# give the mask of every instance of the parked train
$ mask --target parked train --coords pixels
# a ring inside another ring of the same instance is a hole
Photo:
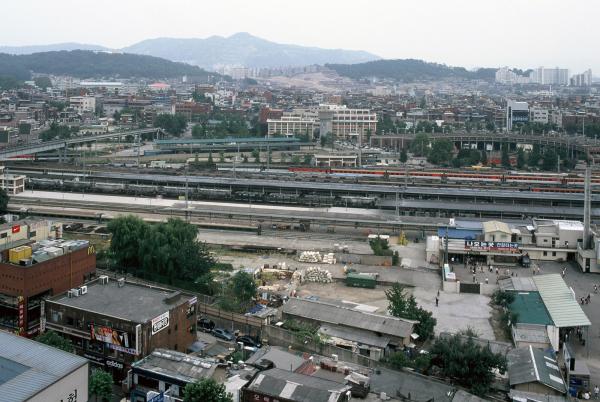
[[[374,177],[383,178],[387,177],[398,180],[406,179],[412,182],[418,181],[460,183],[495,183],[518,184],[540,184],[557,186],[557,188],[568,187],[584,187],[584,177],[572,174],[501,172],[465,172],[451,171],[393,170],[371,169],[312,167],[290,167],[289,171],[302,175],[323,175],[349,177]],[[592,177],[592,184],[600,184],[600,177]]]

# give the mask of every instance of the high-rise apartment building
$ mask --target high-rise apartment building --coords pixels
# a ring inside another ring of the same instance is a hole
[[[525,123],[529,121],[529,108],[527,102],[522,102],[510,100],[507,100],[506,111],[506,127],[507,131],[512,131],[514,123]]]
[[[553,68],[549,68],[539,67],[531,72],[529,76],[531,82],[543,85],[569,85],[569,69]]]
[[[571,78],[570,83],[571,86],[582,87],[592,86],[592,73],[591,69],[588,69],[588,70],[580,74],[576,74]]]

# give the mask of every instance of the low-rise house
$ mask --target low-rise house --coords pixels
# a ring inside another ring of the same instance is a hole
[[[510,388],[519,391],[533,392],[545,395],[566,395],[567,389],[557,362],[555,358],[541,350],[534,349],[531,345],[527,348],[515,349],[508,355],[508,372]]]

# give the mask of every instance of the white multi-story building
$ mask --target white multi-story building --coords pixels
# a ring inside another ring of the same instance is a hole
[[[532,71],[529,76],[531,82],[543,85],[562,85],[566,86],[569,85],[569,69],[553,68],[549,68],[539,67]]]
[[[280,119],[267,119],[268,133],[269,137],[276,135],[292,136],[308,134],[310,140],[311,138],[312,140],[314,132],[318,129],[319,125],[316,117],[312,117],[297,115],[292,114],[294,113],[284,113]]]
[[[95,97],[87,96],[77,96],[75,97],[70,97],[69,102],[71,107],[75,109],[79,113],[91,112],[95,112],[96,101]]]
[[[348,140],[349,139],[364,143],[369,133],[375,134],[377,125],[377,116],[375,112],[372,112],[368,109],[350,109],[345,106],[333,105],[320,105],[318,112],[319,120],[319,127],[320,135],[331,133],[335,138]]]
[[[495,81],[502,84],[526,84],[531,83],[530,77],[526,76],[522,76],[512,71],[507,67],[502,67],[496,71],[495,76]]]
[[[269,136],[277,134],[289,136],[296,134],[303,134],[308,133],[310,138],[312,138],[313,133],[318,130],[321,136],[330,133],[337,139],[351,139],[357,142],[361,139],[364,144],[369,132],[373,134],[376,132],[377,122],[377,114],[367,109],[350,109],[345,106],[324,104],[317,108],[309,109],[296,109],[291,112],[284,112],[283,116],[279,119],[271,119],[267,120]]]
[[[549,111],[546,109],[539,107],[533,107],[531,108],[530,109],[530,121],[534,123],[547,124],[549,121]]]
[[[592,73],[591,69],[589,69],[581,74],[577,74],[572,77],[570,81],[571,86],[584,87],[593,85],[592,84]]]

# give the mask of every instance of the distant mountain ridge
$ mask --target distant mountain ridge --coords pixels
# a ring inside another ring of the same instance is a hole
[[[36,53],[27,55],[13,55],[0,53],[0,77],[11,77],[20,81],[30,79],[32,73],[63,75],[68,75],[81,78],[99,78],[103,77],[142,78],[157,79],[179,77],[185,75],[202,79],[210,76],[219,76],[215,73],[210,73],[198,67],[150,56],[119,53],[110,53],[79,50],[71,51],[57,51]]]
[[[62,43],[45,45],[12,46],[0,46],[0,53],[4,53],[16,55],[27,55],[35,53],[57,51],[87,50],[92,51],[108,51],[111,49],[98,45],[88,44],[84,44],[73,42]]]
[[[381,59],[380,57],[364,51],[360,51],[337,49],[326,49],[296,45],[280,44],[256,37],[246,33],[238,33],[228,37],[212,36],[205,39],[195,38],[164,38],[148,39],[121,49],[113,49],[115,51],[159,57],[177,62],[183,62],[204,68],[214,70],[222,66],[241,66],[251,68],[297,66],[332,63],[349,64]],[[69,43],[63,44],[36,46],[0,46],[0,53],[19,54],[28,54],[44,51],[75,50],[111,51],[104,46]]]
[[[410,59],[397,59],[395,60],[380,60],[357,64],[326,64],[327,67],[337,72],[339,75],[354,79],[381,78],[386,79],[390,79],[402,82],[408,82],[434,80],[453,78],[458,79],[479,79],[489,81],[494,81],[497,68],[481,68],[471,72],[463,67],[453,67],[442,64],[426,62],[422,60]]]

